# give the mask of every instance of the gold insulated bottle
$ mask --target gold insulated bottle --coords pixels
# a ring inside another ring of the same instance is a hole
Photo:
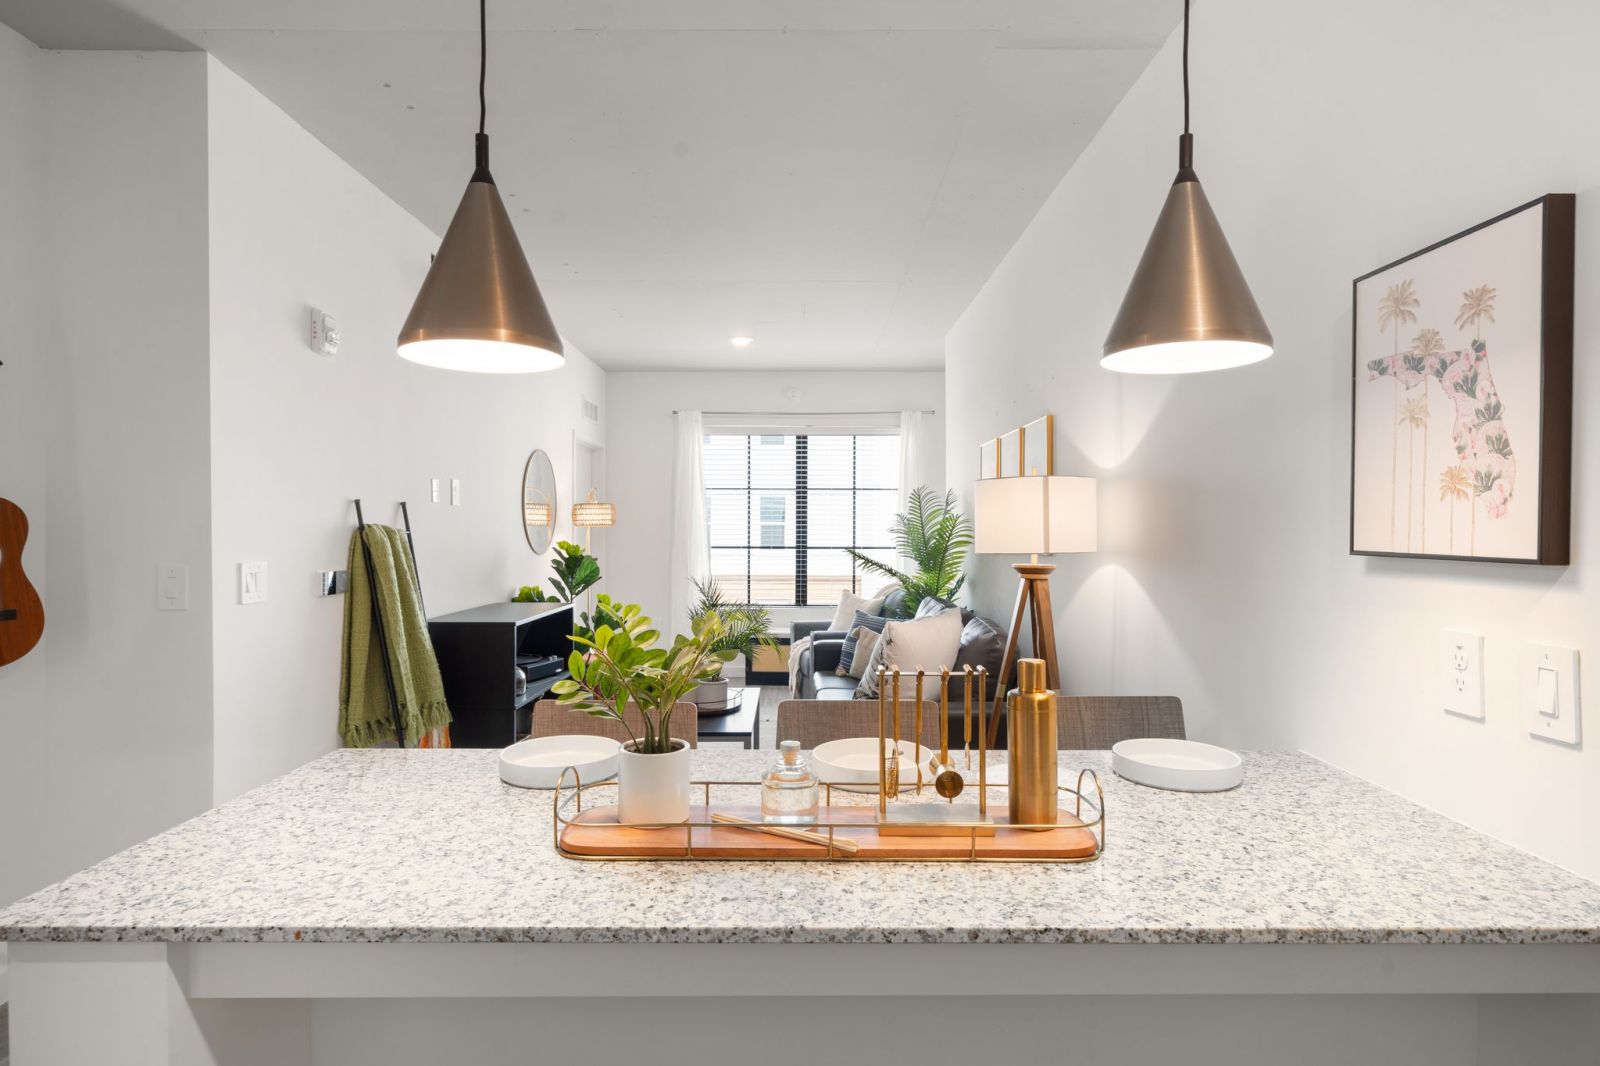
[[[1023,658],[1017,662],[1018,687],[1008,693],[1009,821],[1015,825],[1055,825],[1057,821],[1057,714],[1056,695],[1046,687],[1046,671],[1044,660]]]

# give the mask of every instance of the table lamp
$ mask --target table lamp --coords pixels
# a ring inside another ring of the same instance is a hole
[[[995,691],[995,709],[989,724],[989,746],[996,745],[1001,710],[1005,707],[1005,693],[1018,657],[1020,633],[1025,612],[1030,616],[1033,652],[1046,663],[1046,684],[1059,692],[1060,678],[1048,580],[1056,566],[1038,561],[1041,554],[1094,552],[1097,548],[1096,480],[1089,477],[1025,476],[980,480],[975,487],[975,552],[982,554],[1029,555],[1029,561],[1012,564],[1021,580]]]

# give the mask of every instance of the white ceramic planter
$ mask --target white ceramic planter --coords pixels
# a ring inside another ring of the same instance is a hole
[[[690,807],[691,753],[686,740],[673,740],[674,750],[665,754],[640,754],[631,750],[631,742],[622,745],[618,770],[618,813],[620,821],[627,823],[680,823],[688,820]]]

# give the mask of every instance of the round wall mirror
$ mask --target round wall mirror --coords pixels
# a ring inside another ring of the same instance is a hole
[[[552,543],[557,512],[557,488],[552,463],[544,450],[533,450],[526,463],[522,483],[522,519],[524,532],[530,549],[537,554],[545,553]]]

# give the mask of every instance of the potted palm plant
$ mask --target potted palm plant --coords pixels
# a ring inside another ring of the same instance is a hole
[[[624,823],[673,824],[688,820],[690,794],[690,755],[688,742],[671,737],[673,707],[702,681],[713,677],[735,653],[717,648],[723,634],[721,617],[711,612],[697,621],[692,636],[677,636],[669,648],[656,647],[661,636],[637,604],[613,605],[617,627],[601,624],[590,637],[575,635],[570,639],[579,646],[568,659],[569,677],[557,682],[552,690],[559,703],[579,712],[620,722],[631,738],[623,744],[618,770],[618,817]],[[638,730],[624,713],[631,702],[639,711]]]
[[[767,608],[759,605],[735,603],[727,598],[715,582],[695,580],[698,598],[690,612],[691,629],[707,615],[714,615],[721,621],[721,634],[715,645],[716,651],[732,653],[728,659],[751,656],[757,647],[777,647],[771,632],[771,615]],[[699,684],[690,697],[703,712],[715,714],[730,710],[728,693],[729,682],[722,674],[720,664],[716,676]]]
[[[910,617],[926,597],[948,603],[964,584],[964,568],[968,549],[973,545],[973,526],[970,518],[961,513],[957,494],[952,489],[939,498],[927,486],[919,486],[910,493],[906,512],[896,516],[892,526],[897,554],[916,565],[915,573],[906,573],[853,549],[846,549],[864,570],[887,577],[897,582],[905,593],[901,608],[903,614]]]

